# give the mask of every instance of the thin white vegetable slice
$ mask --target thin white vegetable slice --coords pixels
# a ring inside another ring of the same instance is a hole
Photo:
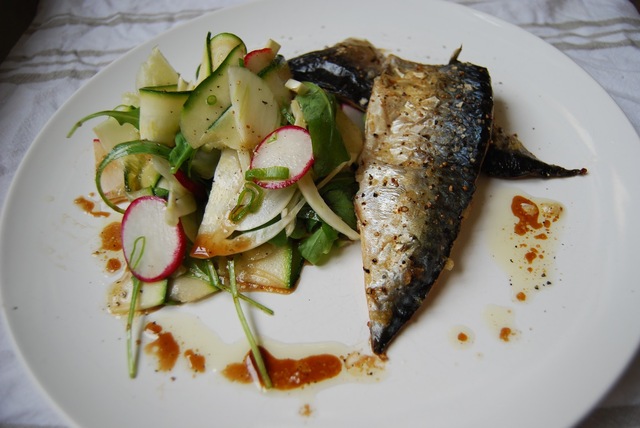
[[[297,190],[295,186],[291,186],[281,189],[264,189],[262,201],[259,210],[249,213],[238,222],[236,231],[245,231],[257,228],[265,224],[273,219],[282,212],[289,203]]]
[[[237,224],[229,220],[229,214],[236,204],[239,195],[245,182],[237,152],[231,149],[224,149],[221,154],[214,177],[209,197],[195,243],[205,248],[216,247],[218,242],[223,241],[236,230]]]
[[[181,224],[169,225],[165,219],[166,203],[163,199],[153,196],[144,196],[133,201],[124,213],[121,229],[121,237],[124,256],[133,275],[145,282],[154,282],[168,277],[179,267],[186,252],[186,238]]]
[[[206,235],[199,235],[191,254],[194,258],[209,258],[220,255],[220,256],[231,255],[249,250],[257,247],[267,242],[287,227],[291,222],[295,221],[296,216],[305,204],[305,199],[300,199],[292,209],[286,211],[286,212],[280,220],[266,227],[251,231],[230,239],[217,240],[213,244]]]
[[[325,202],[322,198],[317,188],[310,175],[307,174],[299,180],[297,184],[304,198],[309,205],[318,215],[323,221],[352,240],[359,240],[360,238],[358,233],[349,227]]]

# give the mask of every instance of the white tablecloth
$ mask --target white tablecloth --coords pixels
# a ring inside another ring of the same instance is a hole
[[[20,161],[38,132],[61,105],[84,83],[100,70],[135,46],[172,27],[212,10],[244,2],[244,0],[112,0],[105,2],[89,2],[85,0],[42,1],[34,21],[0,67],[0,208],[5,198],[11,181]],[[457,0],[457,2],[513,23],[534,34],[563,51],[600,83],[626,113],[636,130],[640,133],[640,15],[629,0]],[[0,317],[0,426],[18,427],[31,426],[51,427],[65,426],[65,422],[53,409],[31,380],[12,350],[8,331]],[[640,427],[640,355],[638,355],[620,380],[599,405],[581,424],[581,428],[622,427]]]

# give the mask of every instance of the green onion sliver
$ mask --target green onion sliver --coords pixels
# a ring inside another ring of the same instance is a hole
[[[290,173],[289,168],[282,166],[270,166],[272,167],[260,168],[255,168],[247,170],[245,174],[245,180],[284,180],[290,178]]]
[[[240,192],[236,206],[232,209],[229,215],[229,219],[233,222],[236,223],[242,220],[247,214],[256,212],[260,207],[264,195],[262,188],[253,182],[245,182],[245,184],[241,192]]]

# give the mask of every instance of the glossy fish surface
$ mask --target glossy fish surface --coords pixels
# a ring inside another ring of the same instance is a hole
[[[351,38],[324,49],[307,53],[289,60],[289,66],[295,79],[312,81],[326,90],[334,93],[360,107],[366,109],[373,85],[373,79],[381,73],[385,55],[382,50],[378,49],[366,40]],[[488,149],[482,171],[489,176],[506,179],[523,178],[560,178],[587,174],[586,168],[569,169],[542,161],[525,148],[522,142],[513,135],[508,135],[496,129],[496,135]]]
[[[493,102],[490,76],[485,68],[453,59],[448,65],[426,65],[410,62],[391,55],[380,75],[375,79],[367,112],[366,137],[356,176],[360,186],[355,203],[361,239],[372,351],[377,354],[384,354],[389,344],[421,305],[448,262],[451,249],[459,232],[464,213],[471,201],[491,135]]]

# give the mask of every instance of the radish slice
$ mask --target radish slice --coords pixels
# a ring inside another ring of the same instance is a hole
[[[268,66],[272,62],[276,55],[274,51],[270,48],[266,47],[264,48],[251,51],[245,55],[244,60],[244,64],[246,68],[257,74]]]
[[[251,163],[250,168],[255,170],[276,167],[286,167],[289,171],[289,177],[285,179],[267,180],[256,180],[256,183],[262,187],[270,189],[280,189],[291,185],[300,179],[310,169],[314,162],[312,142],[309,132],[304,128],[292,125],[288,125],[277,129],[267,136],[256,148]]]
[[[165,220],[166,200],[155,196],[145,196],[136,199],[131,203],[125,212],[122,220],[121,233],[123,252],[127,263],[133,275],[144,282],[153,282],[166,278],[180,266],[186,251],[186,237],[180,222],[176,225],[169,225]]]

